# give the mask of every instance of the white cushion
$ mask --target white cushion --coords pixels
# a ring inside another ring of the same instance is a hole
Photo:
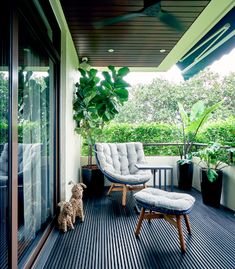
[[[195,202],[195,198],[192,196],[188,194],[173,192],[164,191],[159,189],[151,188],[146,188],[134,194],[135,199],[141,203],[141,202],[147,205],[152,208],[160,208],[168,210],[179,211],[185,211],[191,208]]]
[[[151,170],[140,170],[135,166],[137,163],[141,164],[146,163],[142,143],[138,142],[129,142],[127,143],[96,143],[96,156],[98,160],[100,166],[103,171],[107,173],[112,177],[124,182],[131,183],[131,182],[135,183],[139,183],[148,181],[151,177]]]

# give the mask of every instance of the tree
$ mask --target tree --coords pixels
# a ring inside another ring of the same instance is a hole
[[[85,138],[89,147],[88,166],[92,167],[92,148],[98,133],[100,133],[104,125],[112,120],[119,111],[120,107],[128,100],[128,90],[129,84],[122,78],[129,73],[129,69],[126,66],[116,71],[114,66],[108,66],[110,72],[106,71],[102,72],[104,78],[102,81],[97,75],[98,69],[93,69],[87,70],[79,69],[81,76],[79,82],[76,83],[76,90],[74,100],[73,102],[74,118],[77,124],[76,132]]]
[[[163,122],[172,124],[175,120],[175,112],[177,109],[177,102],[183,103],[186,110],[190,109],[192,105],[202,99],[207,107],[218,102],[223,99],[224,101],[223,106],[213,114],[213,119],[226,119],[231,116],[235,116],[234,106],[235,108],[235,74],[231,73],[223,78],[222,78],[217,74],[206,69],[190,79],[179,84],[174,83],[163,79],[154,79],[150,84],[146,85],[139,84],[134,86],[130,92],[130,96],[128,101],[124,106],[115,120],[117,122],[135,123],[146,122]]]

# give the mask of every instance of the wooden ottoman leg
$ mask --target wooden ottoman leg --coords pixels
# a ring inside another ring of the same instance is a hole
[[[142,222],[144,218],[145,213],[145,209],[143,208],[142,207],[141,211],[137,225],[135,233],[136,236],[138,236],[140,232]]]
[[[191,234],[191,229],[189,220],[189,216],[188,215],[184,215],[184,217],[187,229],[188,233]]]
[[[185,252],[186,250],[185,244],[184,240],[182,227],[181,224],[181,215],[176,215],[177,225],[179,236],[180,243],[181,247],[181,250]]]

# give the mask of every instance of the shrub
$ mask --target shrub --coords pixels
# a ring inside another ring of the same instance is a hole
[[[224,121],[220,120],[207,125],[202,131],[199,135],[197,140],[198,142],[207,143],[217,142],[222,144],[224,145],[228,145],[234,147],[235,147],[235,118],[231,116],[228,120]]]
[[[136,125],[130,124],[111,124],[103,128],[102,137],[96,141],[103,142],[124,142],[139,141],[143,143],[174,142],[176,136],[177,130],[176,126],[174,126],[167,124],[155,124],[157,123],[150,124],[146,124],[145,123]],[[154,147],[149,146],[145,148],[145,155],[178,155],[178,148],[173,146],[158,147],[154,146]],[[82,151],[82,154],[87,154],[87,148],[85,144]]]
[[[151,123],[133,124],[126,124],[128,123],[118,124],[113,123],[106,126],[103,130],[102,136],[96,141],[103,142],[124,142],[139,141],[143,143],[156,143],[177,142],[177,128],[175,125]],[[235,118],[231,118],[226,121],[220,121],[212,123],[203,128],[201,132],[198,135],[197,142],[204,143],[209,143],[213,141],[226,145],[235,146]],[[174,146],[145,146],[145,154],[151,156],[158,155],[167,156],[179,156],[179,151],[178,147]],[[83,156],[87,154],[87,148],[85,144],[84,145],[82,151]]]

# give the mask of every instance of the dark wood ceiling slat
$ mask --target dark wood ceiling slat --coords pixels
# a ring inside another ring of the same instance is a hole
[[[120,46],[121,47],[128,43],[138,43],[139,40],[141,40],[140,43],[148,43],[145,41],[152,42],[158,42],[167,43],[173,41],[177,42],[178,40],[178,38],[174,37],[168,38],[170,39],[160,37],[155,35],[150,35],[145,38],[144,37],[144,36],[139,37],[141,36],[126,37],[122,36],[123,37],[117,36],[110,36],[110,38],[93,38],[91,43],[96,46],[98,41],[102,46],[106,47],[105,46],[105,41],[109,43],[106,46],[111,42],[113,41],[118,42],[122,42],[122,44],[118,46]],[[74,42],[81,44],[79,43],[81,42],[86,42],[88,46],[88,37],[76,37],[78,38],[74,38]]]
[[[104,12],[94,12],[91,14],[86,15],[83,11],[80,11],[72,10],[67,12],[66,11],[66,16],[74,17],[75,20],[76,18],[83,21],[89,21],[94,22],[92,21],[97,21],[97,19],[103,19],[110,18],[122,15],[125,13],[117,13],[113,14],[113,13],[107,11],[106,13]],[[194,12],[194,10],[190,10],[187,12],[176,11],[174,12],[169,12],[171,13],[178,18],[179,17],[183,17],[181,18],[188,17],[197,17],[197,16],[199,12]],[[150,21],[155,17],[142,16],[144,17],[137,17],[134,19],[131,20],[142,21]],[[91,18],[88,16],[92,16]]]
[[[117,33],[123,34],[128,33],[130,32],[134,34],[137,33],[145,33],[145,34],[154,32],[155,34],[158,30],[158,32],[166,34],[175,34],[175,31],[172,29],[168,27],[167,29],[166,27],[159,25],[154,25],[147,27],[128,27],[120,29],[121,28],[114,29],[116,28],[111,29],[109,32],[116,34]],[[81,29],[75,26],[70,26],[71,32],[78,30],[80,34],[84,33],[86,34],[89,30],[92,31],[89,28]],[[108,32],[107,31],[106,29],[99,29],[101,30],[96,30],[95,33],[97,35],[102,35]],[[179,33],[177,34],[181,34],[183,33]],[[186,26],[186,24],[183,25]],[[188,23],[187,25],[189,25]]]
[[[69,26],[74,26],[81,27],[88,30],[88,29],[93,28],[93,25],[90,24],[90,20],[87,20],[87,23],[83,23],[86,21],[84,19],[83,22],[78,21],[78,19],[73,19],[69,21]],[[129,28],[130,27],[135,26],[140,26],[144,27],[149,26],[151,27],[153,23],[153,21],[141,20],[143,21],[135,20],[130,20],[128,23]],[[192,23],[195,19],[197,17],[183,17],[185,18],[180,17],[181,24],[182,23]],[[113,28],[122,29],[125,24],[125,28],[127,24],[127,23],[118,23],[120,24],[113,25],[109,25],[108,28]],[[155,24],[163,25],[162,24],[159,20],[154,20]]]
[[[159,18],[147,17],[139,17],[129,21],[119,23],[115,25],[106,26],[101,29],[94,29],[92,23],[101,19],[106,18],[114,17],[130,11],[137,11],[143,7],[143,0],[88,0],[84,1],[72,0],[60,0],[78,54],[89,57],[90,62],[94,66],[105,66],[112,64],[122,66],[126,65],[140,67],[140,66],[151,67],[158,66],[179,40],[184,33],[191,25],[200,14],[210,1],[189,1],[183,0],[177,1],[169,0],[162,0],[161,5],[163,10],[167,11],[174,15],[182,24],[184,28],[183,32],[178,32],[159,21]],[[106,51],[110,48],[114,48],[115,52],[110,54]],[[166,53],[162,54],[158,51],[162,48],[166,49]]]
[[[86,6],[91,7],[91,4],[96,6],[100,6],[111,4],[115,6],[129,5],[130,6],[142,6],[143,4],[143,0],[111,0],[113,1],[106,0],[100,1],[102,0],[85,0],[87,1],[83,1],[82,6]],[[186,6],[184,5],[190,6],[201,6],[205,7],[210,1],[211,0],[190,0],[192,1],[184,0],[162,0],[161,6]],[[78,6],[78,0],[61,0],[62,7],[63,6],[70,6],[74,7],[74,8]]]

